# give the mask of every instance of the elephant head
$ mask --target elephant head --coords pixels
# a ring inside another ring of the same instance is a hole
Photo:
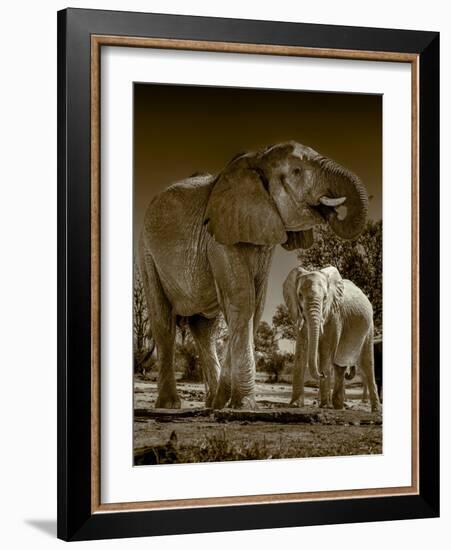
[[[302,329],[304,321],[307,325],[308,343],[308,365],[311,376],[315,378],[323,376],[318,367],[318,346],[320,334],[331,313],[337,310],[343,295],[344,284],[339,271],[334,267],[327,267],[319,271],[310,272],[298,267],[290,272],[283,286],[283,294],[292,320],[298,324],[298,331]]]
[[[294,142],[287,142],[253,153],[242,154],[234,158],[216,178],[209,199],[204,217],[204,223],[217,242],[228,245],[243,243],[271,246],[281,243],[286,249],[307,248],[313,244],[313,226],[326,222],[339,237],[350,239],[358,235],[364,227],[367,211],[367,192],[358,177],[332,160],[322,156],[310,148]]]

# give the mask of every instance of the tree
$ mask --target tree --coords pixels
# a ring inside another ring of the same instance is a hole
[[[149,322],[142,281],[138,270],[135,267],[134,274],[133,305],[134,321],[134,349],[138,353],[143,351],[145,339],[147,335],[149,326]]]
[[[299,251],[298,256],[301,266],[308,270],[317,270],[330,265],[335,266],[340,272],[343,278],[351,280],[366,294],[373,306],[375,330],[379,334],[382,330],[382,221],[373,221],[369,220],[365,228],[359,237],[349,241],[340,239],[326,226],[318,226],[314,228],[315,238],[314,244],[311,248]]]
[[[278,350],[278,344],[274,328],[269,325],[266,321],[261,321],[258,327],[255,337],[254,341],[255,351],[258,353],[268,355],[272,352]]]
[[[273,382],[277,382],[280,375],[285,366],[285,355],[279,351],[278,340],[276,332],[273,326],[271,326],[265,321],[261,321],[258,327],[254,342],[257,359],[257,368],[268,373],[268,381]]]
[[[265,363],[265,370],[268,374],[268,382],[278,382],[280,375],[284,369],[286,364],[287,358],[285,354],[279,351],[273,351],[268,357]]]
[[[155,348],[155,344],[150,332],[150,326],[143,285],[138,269],[135,266],[134,273],[133,302],[133,333],[134,355],[134,371],[145,371],[145,366],[151,358]]]
[[[296,341],[295,326],[289,314],[288,309],[285,304],[279,304],[277,307],[272,319],[272,323],[275,329],[278,339],[284,339],[292,341]]]

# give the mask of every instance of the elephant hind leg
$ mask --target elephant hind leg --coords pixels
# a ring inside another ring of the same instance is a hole
[[[208,319],[199,315],[188,318],[189,326],[198,351],[203,372],[206,391],[206,407],[211,407],[217,390],[220,367],[215,345],[214,338],[216,323],[216,319]]]
[[[334,388],[332,398],[332,404],[335,409],[343,409],[344,405],[344,378],[346,370],[346,367],[342,367],[338,365],[334,364]]]
[[[173,314],[172,307],[163,290],[160,279],[151,255],[145,253],[141,256],[140,271],[144,289],[149,316],[150,327],[157,351],[158,377],[158,395],[155,408],[180,409],[181,403],[177,393],[174,369],[175,318]]]
[[[321,408],[332,408],[331,391],[332,362],[329,346],[324,343],[321,343],[319,351],[319,364],[320,370],[324,375],[319,382],[319,399]]]
[[[362,374],[366,385],[367,386],[370,399],[372,411],[374,412],[380,410],[380,403],[375,379],[374,366],[374,358],[373,341],[372,334],[367,336],[362,347],[359,365]]]
[[[362,402],[366,403],[367,401],[368,403],[368,388],[366,382],[366,380],[363,374],[362,387],[363,385],[362,392]]]

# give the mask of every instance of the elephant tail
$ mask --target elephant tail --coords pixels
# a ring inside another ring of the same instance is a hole
[[[345,378],[347,380],[352,380],[355,376],[356,372],[356,368],[355,366],[351,366],[346,369]]]

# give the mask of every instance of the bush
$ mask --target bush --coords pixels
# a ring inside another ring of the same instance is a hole
[[[267,355],[260,355],[257,361],[257,368],[264,371],[268,373],[268,382],[277,383],[280,375],[284,369],[287,363],[288,355],[278,351],[274,351]]]
[[[202,381],[202,372],[199,363],[195,346],[193,342],[188,341],[184,344],[178,344],[176,348],[176,358],[175,356],[176,369],[182,372],[182,380],[186,381],[197,382]]]

